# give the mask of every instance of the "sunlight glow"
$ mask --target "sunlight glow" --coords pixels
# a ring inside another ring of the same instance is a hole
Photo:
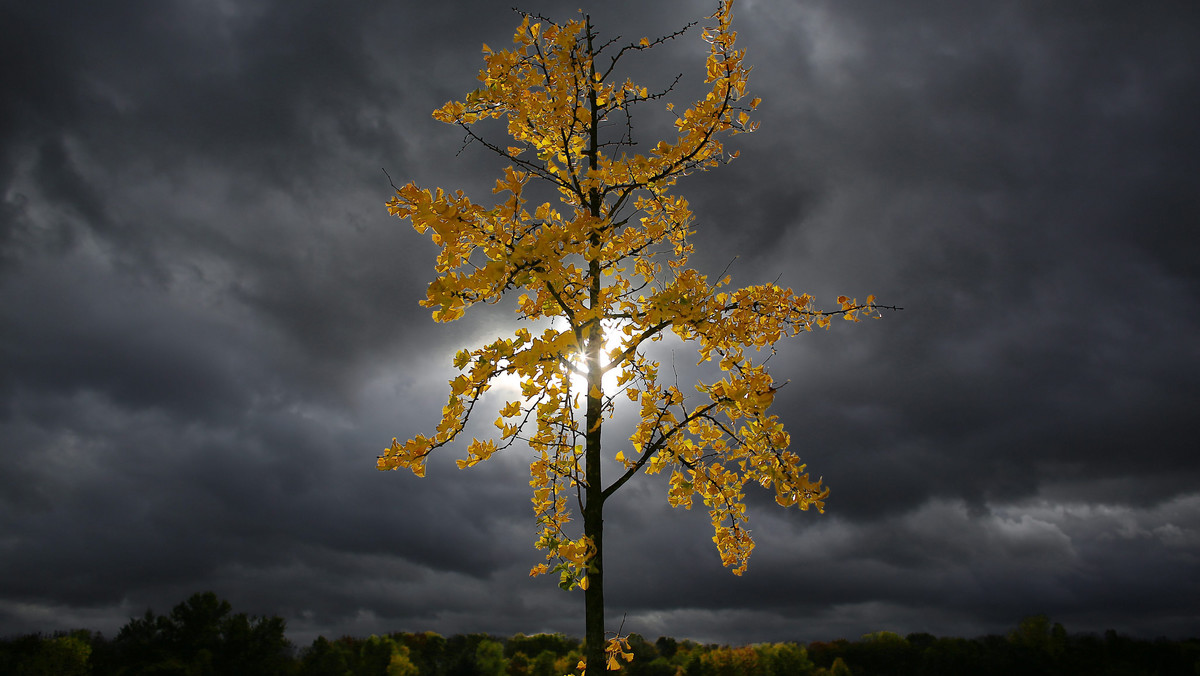
[[[521,395],[521,380],[517,375],[511,374],[497,375],[491,382],[491,390],[502,397],[507,401],[518,400],[529,403],[527,399]],[[604,326],[604,341],[602,351],[602,363],[608,363],[610,352],[621,347],[621,342],[624,335],[620,329],[620,325],[606,322]],[[602,391],[606,397],[612,397],[620,391],[617,381],[622,369],[615,369],[605,374],[602,383]],[[571,375],[570,380],[571,389],[582,396],[586,393],[587,377],[582,373]],[[582,371],[586,372],[587,364],[582,354],[577,354],[571,361]],[[540,329],[530,328],[536,336]]]
[[[609,355],[612,351],[621,348],[622,334],[619,326],[604,325],[603,330],[603,342],[601,358],[601,365],[608,363],[610,359]],[[618,392],[617,379],[622,369],[614,369],[604,375],[601,388],[606,397],[610,397]],[[573,389],[578,389],[582,392],[586,392],[587,378],[585,374],[573,374],[571,380]],[[581,370],[586,372],[588,367],[582,354],[579,354],[573,361]]]

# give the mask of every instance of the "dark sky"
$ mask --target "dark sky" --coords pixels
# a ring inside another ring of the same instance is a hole
[[[453,468],[461,447],[432,461],[427,479],[373,469],[389,439],[431,432],[444,401],[453,352],[514,328],[508,307],[437,326],[417,303],[433,273],[433,245],[387,213],[388,180],[463,189],[486,204],[501,163],[428,114],[476,85],[480,44],[507,45],[518,18],[503,2],[160,0],[93,2],[3,0],[0,20],[0,635],[83,626],[111,633],[150,606],[161,613],[196,591],[213,590],[246,613],[283,615],[294,639],[390,631],[582,633],[582,597],[526,573],[537,561],[525,455],[500,456],[467,472]],[[1004,631],[1040,611],[1073,630],[1179,637],[1200,635],[1200,78],[1200,6],[1193,2],[907,2],[740,0],[734,18],[761,104],[759,132],[733,139],[741,159],[678,185],[697,213],[695,266],[714,276],[729,262],[736,283],[773,281],[815,294],[828,307],[840,293],[904,306],[883,319],[801,337],[780,348],[772,373],[791,382],[775,402],[800,454],[833,489],[826,514],[781,510],[762,492],[750,496],[757,549],[743,578],[721,568],[704,510],[671,510],[660,480],[630,482],[608,506],[608,617],[627,631],[726,642],[835,639],[880,630],[967,636]],[[601,2],[589,9],[602,32],[631,39],[668,33],[713,11],[716,2]],[[696,31],[630,65],[651,90],[683,72],[678,102],[697,90],[705,47]],[[536,0],[523,8],[567,21],[579,5]],[[647,136],[667,120],[645,107]]]

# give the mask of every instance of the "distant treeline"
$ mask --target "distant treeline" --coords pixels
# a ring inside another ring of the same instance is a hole
[[[321,637],[299,650],[284,637],[285,621],[278,617],[253,617],[233,612],[230,604],[211,593],[196,594],[162,617],[149,612],[125,625],[112,640],[89,630],[30,635],[0,640],[0,674],[16,676],[140,676],[559,676],[576,673],[581,654],[581,641],[559,634],[518,635],[508,638],[477,634],[446,637],[433,633],[396,633],[365,638],[344,637],[332,640]],[[1008,635],[973,638],[941,638],[922,633],[903,636],[886,631],[866,635],[855,641],[768,643],[733,647],[660,637],[653,643],[634,633],[628,636],[634,659],[622,668],[621,676],[939,676],[981,675],[1192,676],[1200,675],[1200,639],[1146,641],[1116,635],[1070,634],[1040,614],[1026,619]]]

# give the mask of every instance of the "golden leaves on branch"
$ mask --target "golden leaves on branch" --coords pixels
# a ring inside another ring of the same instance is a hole
[[[634,655],[628,637],[619,635],[607,640],[605,647],[606,669],[610,671],[616,671],[620,670],[622,661],[627,663],[633,661]]]
[[[457,466],[470,468],[516,444],[533,452],[529,483],[538,526],[537,543],[551,564],[534,565],[530,575],[558,573],[561,586],[587,588],[592,541],[573,530],[571,506],[587,487],[586,423],[577,412],[583,402],[604,413],[592,426],[612,419],[616,397],[601,387],[605,373],[616,372],[616,385],[638,413],[627,443],[615,454],[617,478],[602,491],[605,498],[636,473],[669,473],[667,502],[690,509],[698,496],[708,509],[721,561],[741,575],[754,545],[747,527],[744,487],[750,482],[775,492],[777,504],[821,511],[830,491],[806,473],[779,418],[769,412],[779,388],[757,355],[771,353],[777,341],[829,325],[837,314],[852,322],[879,314],[873,295],[863,304],[842,295],[834,312],[815,309],[813,297],[771,283],[731,289],[729,276],[714,282],[688,266],[694,217],[687,199],[670,193],[678,178],[728,161],[721,139],[757,128],[751,116],[761,101],[745,98],[749,72],[730,22],[730,2],[723,2],[703,36],[708,43],[704,96],[678,112],[668,103],[674,134],[635,153],[627,118],[634,106],[660,98],[643,85],[610,77],[620,56],[650,49],[668,38],[643,39],[611,55],[593,47],[591,28],[584,20],[559,25],[523,17],[509,50],[484,46],[479,88],[433,112],[435,119],[464,128],[471,137],[512,162],[492,188],[499,201],[490,208],[473,202],[462,193],[404,185],[388,203],[389,214],[408,220],[437,247],[436,276],[421,303],[438,323],[458,320],[476,303],[498,303],[511,290],[518,320],[527,323],[509,337],[455,355],[449,398],[433,436],[394,442],[377,461],[379,469],[407,469],[423,477],[428,456],[464,432],[474,409],[498,377],[519,381],[521,397],[504,402],[494,423],[498,439],[473,439]],[[645,350],[669,331],[697,346],[698,363],[715,362],[722,374],[711,382],[698,382],[692,396],[659,381],[659,365]],[[510,142],[496,146],[479,135],[471,126],[484,119],[505,120]],[[559,202],[527,203],[526,188],[535,179],[553,186]],[[609,665],[625,653],[609,651]]]

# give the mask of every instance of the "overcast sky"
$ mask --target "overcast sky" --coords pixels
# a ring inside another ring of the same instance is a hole
[[[486,204],[503,164],[428,113],[475,87],[482,42],[506,46],[519,19],[504,2],[246,0],[0,1],[0,635],[87,626],[110,634],[148,607],[162,613],[196,591],[213,590],[243,612],[284,616],[294,640],[395,631],[583,634],[582,597],[526,573],[537,561],[526,457],[514,452],[464,472],[453,468],[461,446],[434,459],[426,479],[373,468],[386,443],[432,431],[446,394],[453,352],[514,328],[508,308],[437,326],[417,303],[433,273],[433,245],[387,213],[388,179],[463,190]],[[773,281],[815,294],[827,307],[841,293],[905,307],[882,319],[801,337],[780,348],[772,373],[791,382],[775,402],[800,454],[833,490],[825,513],[786,511],[754,492],[749,515],[758,546],[743,578],[721,568],[704,510],[671,510],[661,481],[630,482],[609,504],[606,521],[608,621],[636,633],[732,643],[850,638],[875,630],[969,636],[1009,630],[1024,616],[1044,612],[1073,632],[1115,630],[1146,637],[1200,635],[1200,57],[1200,6],[1193,2],[907,2],[739,0],[734,20],[761,104],[761,131],[733,139],[737,162],[678,184],[697,214],[694,264],[714,276],[728,263],[736,283]],[[603,34],[633,40],[667,33],[713,12],[715,1],[601,1],[588,9]],[[678,102],[700,82],[705,48],[697,30],[629,65],[651,90],[683,73]],[[579,4],[530,0],[522,8],[569,21]],[[668,119],[644,106],[646,134]],[[672,358],[686,366],[695,360],[679,345]]]

